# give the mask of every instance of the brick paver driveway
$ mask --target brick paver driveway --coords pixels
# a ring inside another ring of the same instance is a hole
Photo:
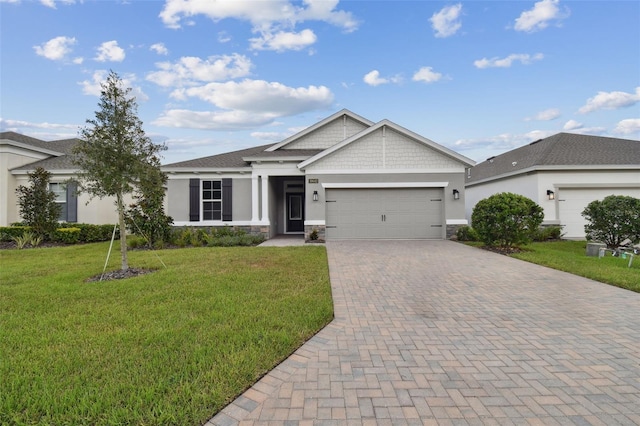
[[[352,241],[327,243],[336,319],[295,353],[207,424],[445,424],[465,425],[517,424],[640,425],[640,295],[557,271],[447,241]]]

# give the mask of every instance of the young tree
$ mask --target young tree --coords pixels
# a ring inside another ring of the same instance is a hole
[[[146,240],[148,247],[154,247],[165,242],[169,241],[171,234],[171,227],[173,223],[173,219],[165,214],[164,205],[165,190],[164,186],[168,180],[166,174],[161,171],[159,167],[150,167],[148,172],[142,177],[133,196],[136,202],[130,206],[126,213],[125,220],[130,231],[134,233],[139,233]]]
[[[531,199],[517,194],[505,192],[493,195],[478,202],[472,211],[472,225],[482,242],[488,246],[509,247],[513,245],[524,244],[530,242],[540,226],[544,217],[543,209]]]
[[[636,243],[640,238],[640,199],[628,196],[614,195],[610,195],[601,200],[597,200],[590,202],[581,214],[589,222],[585,226],[585,231],[587,239],[591,240],[602,241],[609,247],[616,248],[627,238]]]
[[[61,206],[55,202],[56,194],[50,190],[49,186],[51,177],[51,173],[41,167],[37,167],[34,172],[28,173],[30,186],[28,187],[21,185],[16,189],[21,216],[25,224],[31,227],[32,232],[37,236],[46,239],[50,238],[52,233],[56,230],[61,210]]]
[[[131,94],[131,88],[126,88],[117,73],[111,71],[102,86],[99,104],[99,110],[95,112],[95,119],[87,119],[88,126],[80,130],[80,141],[75,147],[73,153],[75,163],[81,170],[79,174],[81,190],[100,198],[107,196],[115,197],[119,221],[120,236],[121,270],[128,270],[125,219],[125,206],[124,197],[132,192],[136,184],[142,179],[151,167],[159,167],[158,153],[167,147],[155,144],[144,134],[142,122],[137,115],[137,102]]]

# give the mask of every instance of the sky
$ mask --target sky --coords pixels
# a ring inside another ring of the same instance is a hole
[[[495,1],[271,0],[128,0],[0,0],[0,131],[13,131],[45,140],[74,138],[98,108],[100,85],[110,70],[116,72],[136,97],[144,131],[154,142],[165,144],[164,164],[277,142],[345,108],[374,122],[389,120],[478,162],[561,131],[640,140],[640,1],[543,1]]]

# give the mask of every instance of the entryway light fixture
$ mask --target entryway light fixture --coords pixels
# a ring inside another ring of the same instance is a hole
[[[457,189],[453,189],[453,196],[454,200],[459,200],[460,196],[460,194],[458,190]]]
[[[553,200],[555,199],[555,195],[554,191],[550,190],[547,190],[547,195],[549,200]]]
[[[318,201],[318,191],[314,191],[313,194],[313,201]]]

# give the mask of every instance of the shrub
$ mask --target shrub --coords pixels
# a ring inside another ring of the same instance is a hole
[[[20,236],[16,236],[11,239],[16,243],[18,249],[22,249],[28,246],[35,247],[39,246],[42,241],[42,236],[37,235],[30,231],[26,231]]]
[[[95,225],[93,224],[71,223],[64,223],[59,225],[59,228],[76,228],[80,229],[79,242],[86,243],[107,241],[111,240],[113,234],[114,224]],[[119,239],[119,230],[116,230],[115,239]]]
[[[479,239],[477,232],[471,227],[469,226],[460,226],[456,231],[456,237],[458,241],[478,241]]]
[[[66,244],[76,244],[80,242],[81,236],[81,228],[64,227],[66,228],[60,228],[56,230],[53,234],[52,239],[55,242]]]
[[[542,242],[550,240],[557,240],[561,239],[562,233],[562,227],[553,225],[553,226],[541,227],[535,235],[533,239],[536,241]]]
[[[611,195],[604,198],[602,201],[596,200],[588,204],[581,215],[589,222],[585,227],[585,232],[588,240],[594,240],[603,242],[609,247],[614,248],[619,246],[621,242],[628,238],[634,242],[640,241],[640,199],[634,198],[629,196]]]
[[[21,217],[26,225],[30,226],[33,233],[40,238],[50,238],[57,226],[61,210],[60,204],[56,203],[56,194],[49,189],[51,173],[39,166],[35,171],[27,173],[31,185],[27,186],[20,185],[15,191],[18,198],[18,203]]]
[[[529,198],[517,194],[505,192],[493,195],[477,203],[472,212],[472,225],[481,241],[488,246],[510,247],[514,245],[525,244],[531,241],[541,224],[544,216],[542,208]]]
[[[12,226],[8,227],[0,227],[0,241],[6,242],[15,241],[14,239],[17,237],[21,237],[26,232],[28,232],[32,229],[28,226],[24,226],[18,225],[13,224]]]
[[[193,228],[187,227],[174,229],[173,234],[172,242],[180,247],[188,247],[186,246],[200,247],[204,246],[213,247],[248,246],[253,246],[259,244],[264,241],[263,235],[248,235],[245,230],[224,226],[226,227],[208,228]]]

